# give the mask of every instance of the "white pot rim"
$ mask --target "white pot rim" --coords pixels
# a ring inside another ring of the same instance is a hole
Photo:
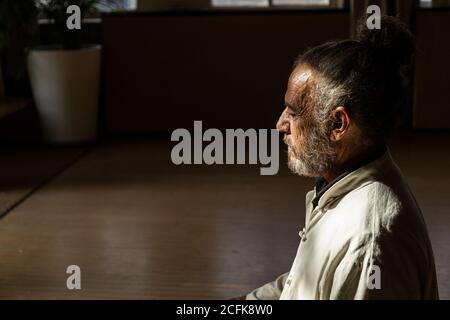
[[[58,51],[63,52],[70,52],[91,51],[96,51],[101,49],[101,45],[99,44],[83,44],[81,48],[75,49],[65,49],[60,45],[44,45],[36,46],[28,48],[28,51],[47,51],[54,52]]]

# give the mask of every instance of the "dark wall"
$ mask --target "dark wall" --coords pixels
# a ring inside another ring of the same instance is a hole
[[[413,122],[414,128],[435,129],[450,128],[450,101],[449,97],[450,89],[450,8],[444,8],[432,10],[421,10],[418,12],[416,25],[417,41],[415,99]]]
[[[305,11],[267,12],[212,13],[175,13],[106,15],[103,19],[102,29],[103,47],[104,92],[103,99],[107,130],[114,133],[137,133],[170,130],[179,127],[191,128],[194,120],[203,120],[206,127],[229,128],[245,127],[266,128],[273,127],[283,107],[283,95],[294,58],[308,46],[313,46],[330,39],[348,37],[349,16],[347,11]]]

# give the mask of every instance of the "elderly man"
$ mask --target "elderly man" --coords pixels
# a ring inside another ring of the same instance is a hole
[[[288,146],[288,166],[297,175],[319,178],[313,191],[306,194],[306,224],[300,234],[301,240],[291,271],[246,295],[247,299],[438,299],[438,294],[433,253],[421,211],[399,169],[393,161],[385,142],[388,133],[392,131],[407,96],[408,83],[414,50],[414,39],[404,25],[394,18],[382,17],[381,30],[368,30],[365,25],[361,25],[357,39],[331,42],[311,49],[299,58],[289,79],[285,99],[285,106],[276,128],[285,135],[284,141]]]

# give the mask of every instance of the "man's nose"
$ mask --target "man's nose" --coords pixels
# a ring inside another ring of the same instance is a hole
[[[285,111],[281,114],[279,119],[276,125],[276,129],[281,133],[291,134],[290,133],[290,125]]]

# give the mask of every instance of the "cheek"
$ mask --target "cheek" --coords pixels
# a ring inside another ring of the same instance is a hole
[[[303,144],[304,134],[305,131],[303,126],[301,122],[300,124],[300,121],[293,121],[291,124],[291,135],[293,144],[298,147],[302,145]]]

